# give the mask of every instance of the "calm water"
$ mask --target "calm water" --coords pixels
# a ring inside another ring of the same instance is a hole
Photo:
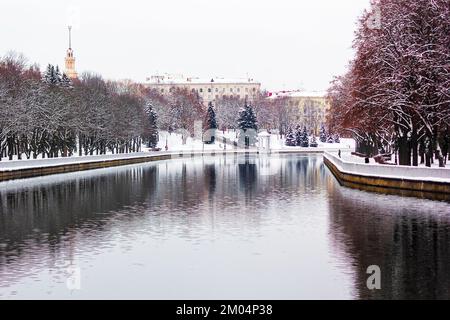
[[[232,155],[168,161],[44,177],[0,183],[0,298],[64,298],[210,299],[417,298],[450,298],[450,207],[449,203],[369,193],[341,187],[323,164],[321,156],[279,155],[264,157]],[[381,269],[381,290],[368,290],[366,285],[368,265],[378,265]]]

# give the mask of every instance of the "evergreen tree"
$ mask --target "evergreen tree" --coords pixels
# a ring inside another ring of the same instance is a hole
[[[216,119],[216,115],[212,104],[213,103],[209,102],[206,116],[205,123],[205,129],[216,129],[218,128]]]
[[[256,116],[251,106],[246,103],[244,107],[239,113],[238,126],[242,131],[239,137],[239,145],[244,146],[254,145],[257,140],[257,121]]]
[[[296,142],[295,145],[297,146],[301,146],[302,144],[302,140],[303,140],[301,127],[299,124],[296,128],[295,133],[295,138]]]
[[[326,143],[327,141],[327,137],[325,128],[323,124],[322,125],[320,131],[320,140],[322,143]]]
[[[304,126],[301,136],[301,147],[309,147],[309,137],[307,131],[306,126]]]
[[[47,84],[52,85],[58,85],[62,84],[63,80],[63,75],[62,77],[58,66],[54,67],[53,65],[49,64],[48,65],[43,75],[42,81]]]
[[[207,145],[208,144],[214,143],[215,139],[215,130],[218,128],[217,124],[216,115],[213,106],[211,102],[209,102],[208,107],[208,108],[205,119],[204,128],[206,131],[204,134],[204,141]]]
[[[327,143],[334,143],[334,140],[332,135],[330,134],[329,134],[327,139]]]
[[[257,130],[257,123],[256,116],[254,112],[252,107],[246,103],[245,104],[244,108],[240,110],[239,114],[238,123],[238,127],[245,132],[248,129],[252,129]]]
[[[71,88],[72,86],[72,82],[67,76],[64,72],[61,79],[61,86],[67,88]]]
[[[43,75],[43,79],[42,79],[46,84],[53,85],[57,84],[57,80],[55,74],[55,69],[53,65],[49,64],[48,65]]]
[[[295,146],[297,145],[296,140],[296,136],[292,128],[289,128],[286,134],[286,140],[285,142],[286,146]]]
[[[60,84],[62,81],[62,77],[58,66],[56,66],[56,68],[54,70],[54,75],[56,84]]]
[[[147,116],[148,120],[147,124],[146,133],[145,135],[147,140],[147,146],[150,148],[154,148],[156,147],[159,140],[159,136],[157,124],[157,115],[153,108],[149,103],[147,106]]]

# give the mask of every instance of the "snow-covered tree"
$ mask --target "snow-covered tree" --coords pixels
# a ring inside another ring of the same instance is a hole
[[[157,124],[157,116],[151,104],[147,104],[146,107],[146,111],[148,120],[146,126],[145,135],[147,146],[150,148],[154,148],[156,147],[159,140],[159,136]]]
[[[209,102],[207,112],[205,117],[204,126],[204,140],[206,144],[213,143],[215,140],[215,131],[217,128],[216,114],[215,113],[214,108],[211,102]]]
[[[296,146],[301,146],[303,141],[303,136],[302,129],[300,125],[297,125],[295,131],[296,142]]]
[[[327,142],[327,136],[326,132],[325,127],[322,123],[322,125],[320,129],[320,142],[325,143]]]
[[[297,145],[296,136],[295,132],[291,129],[293,128],[288,128],[287,130],[285,143],[287,147],[288,146],[295,146]]]
[[[4,157],[21,159],[24,155],[28,158],[69,156],[77,152],[81,155],[104,154],[109,150],[117,153],[139,151],[142,140],[145,136],[146,120],[144,97],[137,85],[130,83],[125,86],[112,81],[104,81],[100,76],[92,74],[83,74],[78,81],[71,83],[64,75],[59,75],[59,69],[49,64],[42,75],[36,65],[27,66],[26,60],[22,56],[12,54],[0,59],[0,159]]]
[[[328,95],[331,106],[328,119],[328,126],[334,132],[342,134],[350,134],[357,140],[357,151],[373,155],[381,151],[395,152],[401,165],[418,165],[419,158],[426,158],[426,165],[430,165],[435,157],[444,165],[448,155],[449,146],[450,102],[448,90],[450,86],[450,68],[448,63],[450,55],[449,35],[450,7],[447,0],[407,0],[403,1],[391,0],[376,0],[361,19],[354,44],[356,54],[346,75],[334,79]],[[420,147],[427,144],[428,148]]]
[[[216,116],[218,127],[222,130],[232,129],[236,129],[238,124],[239,112],[245,102],[237,96],[229,97],[231,96],[224,96],[216,101]]]
[[[313,135],[311,138],[309,146],[312,147],[317,147],[318,145],[316,137]]]
[[[306,126],[304,126],[302,131],[301,138],[301,147],[309,147],[309,136],[307,131]]]
[[[211,102],[209,102],[207,111],[205,119],[205,122],[204,129],[208,130],[209,129],[217,129],[218,125],[217,127],[216,115],[214,109],[214,108]]]
[[[238,127],[241,131],[239,138],[239,145],[244,146],[254,145],[257,140],[257,121],[256,116],[252,108],[249,104],[245,103],[244,108],[241,109],[239,113],[238,123]]]
[[[244,108],[241,109],[239,113],[238,124],[239,129],[246,131],[246,130],[251,129],[257,130],[257,120],[254,112],[252,106],[246,103],[245,102]]]
[[[340,139],[339,134],[335,134],[333,137],[333,142],[336,143],[340,143]]]

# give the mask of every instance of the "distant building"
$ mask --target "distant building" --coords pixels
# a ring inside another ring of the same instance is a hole
[[[68,78],[73,79],[77,78],[79,76],[78,75],[75,69],[75,60],[71,46],[71,28],[70,26],[68,27],[69,31],[69,47],[68,47],[65,59],[65,68],[64,72]]]
[[[316,135],[318,136],[321,125],[325,123],[326,119],[326,114],[329,108],[329,102],[326,97],[326,92],[319,92],[315,91],[311,92],[302,91],[298,90],[299,91],[285,91],[269,93],[269,99],[275,99],[279,97],[285,97],[287,101],[288,106],[293,109],[291,113],[291,122],[305,127]]]
[[[210,102],[214,102],[224,97],[235,97],[252,101],[254,97],[260,90],[261,84],[250,78],[227,79],[225,78],[211,78],[205,79],[190,77],[184,77],[181,75],[167,75],[153,76],[147,79],[145,86],[157,90],[162,94],[168,94],[174,88],[186,88],[192,92],[197,93],[202,99],[205,105]]]

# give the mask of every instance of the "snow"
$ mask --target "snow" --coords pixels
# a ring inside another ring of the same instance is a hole
[[[365,164],[365,159],[366,158],[353,155],[350,153],[346,153],[348,154],[342,154],[341,157],[344,161],[350,162],[361,163]],[[439,164],[436,160],[432,165],[431,163],[431,168],[439,168]],[[373,159],[375,158],[369,158],[369,164],[379,164]],[[395,165],[394,158],[393,156],[391,160],[392,161],[385,161],[388,163]],[[429,168],[424,165],[426,164],[419,164],[418,168]],[[448,163],[447,163],[445,168],[450,169],[450,162]]]
[[[184,77],[180,75],[173,76],[167,75],[163,76],[159,76],[148,78],[146,84],[172,84],[176,85],[181,84],[258,84],[260,83],[255,81],[251,78],[230,78],[212,77],[208,78],[188,77]]]
[[[324,91],[306,91],[298,90],[296,91],[287,91],[273,92],[270,97],[271,98],[273,99],[281,97],[289,97],[296,98],[294,97],[314,98],[323,98],[328,94]]]
[[[170,133],[163,131],[159,133],[160,137],[157,146],[161,151],[152,151],[144,146],[142,146],[142,152],[138,152],[125,154],[113,154],[85,156],[80,156],[76,155],[69,157],[50,158],[40,159],[8,160],[4,157],[0,163],[0,171],[6,171],[46,167],[56,166],[70,164],[74,164],[136,158],[157,156],[162,155],[170,155],[174,157],[184,152],[188,152],[196,154],[206,153],[220,151],[225,152],[255,152],[259,150],[256,146],[249,149],[238,149],[232,144],[238,140],[236,136],[236,131],[230,130],[224,132],[217,130],[217,141],[213,144],[203,144],[201,140],[189,137],[183,145],[182,134]],[[341,143],[337,144],[322,143],[316,148],[289,147],[285,146],[285,140],[280,138],[277,134],[269,134],[271,152],[275,153],[280,152],[315,152],[334,151],[341,150],[343,154],[346,152],[353,151],[355,143],[353,139],[341,139]],[[226,146],[221,142],[221,137],[225,137],[229,142]],[[167,142],[168,149],[165,148]]]
[[[325,152],[324,156],[334,164],[340,172],[351,174],[356,174],[364,176],[397,179],[404,179],[422,181],[429,181],[450,183],[450,168],[439,168],[417,167],[390,165],[385,165],[373,163],[374,162],[368,164],[364,163],[364,158],[361,158],[344,153],[341,153],[341,159],[336,152]]]

